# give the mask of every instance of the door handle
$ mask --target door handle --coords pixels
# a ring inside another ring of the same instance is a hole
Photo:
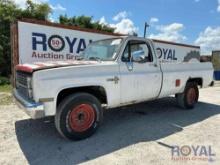
[[[120,80],[118,76],[114,76],[113,78],[108,78],[107,81],[112,81],[116,84],[118,84],[119,80]]]

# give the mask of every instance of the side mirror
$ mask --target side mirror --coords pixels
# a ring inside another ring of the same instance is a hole
[[[135,51],[132,55],[132,61],[135,62],[141,63],[146,61],[146,59],[145,52],[142,50],[138,50],[140,51]]]

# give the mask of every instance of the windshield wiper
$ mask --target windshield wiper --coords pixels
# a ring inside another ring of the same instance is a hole
[[[76,60],[80,61],[85,59],[83,58],[85,57],[79,56],[75,58],[77,59]]]
[[[89,57],[89,60],[101,61],[101,58],[97,57]]]

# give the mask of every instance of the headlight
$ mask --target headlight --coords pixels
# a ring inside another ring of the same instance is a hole
[[[29,98],[33,99],[33,95],[32,84],[32,78],[31,77],[27,77],[27,82],[28,96]]]
[[[28,89],[32,89],[32,78],[31,77],[27,77],[27,85]]]
[[[28,89],[28,94],[29,98],[33,99],[33,93],[32,89]]]

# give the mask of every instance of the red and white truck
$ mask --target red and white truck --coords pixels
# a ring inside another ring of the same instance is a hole
[[[67,60],[47,62],[37,62],[30,64],[20,64],[16,66],[16,86],[14,90],[14,96],[19,106],[23,108],[33,119],[48,116],[55,116],[55,124],[58,131],[65,138],[77,140],[86,138],[92,135],[100,125],[103,118],[103,113],[104,109],[113,108],[169,96],[174,94],[178,103],[181,107],[188,110],[193,108],[197,102],[199,97],[199,91],[198,87],[207,87],[213,82],[213,69],[211,63],[201,63],[198,59],[198,47],[186,47],[191,49],[183,56],[179,56],[178,51],[172,54],[172,59],[160,60],[162,56],[152,40],[130,36],[115,36],[102,40],[94,41],[78,56],[77,60]],[[43,44],[45,39],[34,39],[36,44],[36,47],[32,45],[32,48],[43,49],[50,43],[53,51],[64,49],[59,43],[66,43],[55,33],[57,36]],[[28,45],[30,41],[26,39]],[[167,53],[162,50],[161,53]],[[176,49],[174,47],[169,49]],[[177,47],[182,45],[176,45]]]

